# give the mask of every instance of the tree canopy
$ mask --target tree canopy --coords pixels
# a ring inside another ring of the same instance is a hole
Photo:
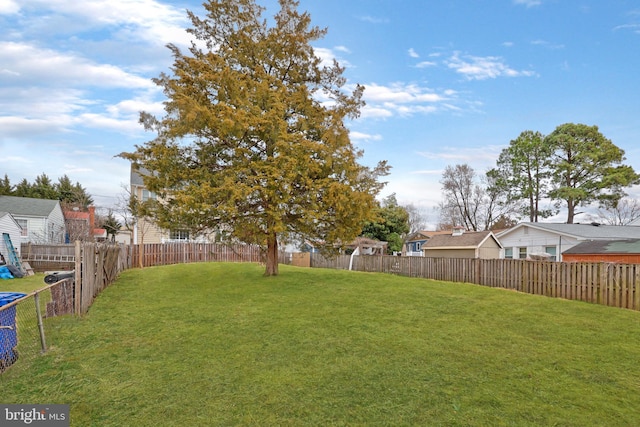
[[[57,182],[52,181],[50,177],[44,173],[36,177],[35,181],[31,183],[26,179],[22,179],[18,184],[12,185],[7,175],[0,181],[0,195],[7,195],[19,197],[25,197],[54,200],[59,200],[64,208],[68,209],[75,207],[85,209],[93,203],[92,197],[82,185],[77,181],[74,185],[66,174],[59,178]]]
[[[505,203],[519,205],[515,207],[532,222],[537,222],[539,218],[549,217],[553,212],[549,209],[540,208],[541,199],[546,196],[549,184],[549,175],[548,164],[552,151],[551,146],[544,141],[544,134],[528,130],[522,132],[516,139],[511,141],[509,146],[500,153],[495,168],[488,171],[487,175],[494,178],[494,190],[505,194]]]
[[[346,80],[338,63],[326,65],[316,56],[310,43],[324,37],[326,30],[311,26],[310,14],[299,12],[297,0],[279,0],[280,9],[271,22],[261,17],[265,9],[251,0],[221,0],[205,2],[206,17],[201,18],[188,11],[192,26],[188,31],[196,39],[187,53],[169,44],[174,60],[171,75],[163,73],[153,81],[163,89],[167,98],[164,117],[158,118],[143,112],[140,119],[146,128],[157,132],[157,137],[123,156],[153,173],[144,177],[144,184],[162,198],[154,215],[160,226],[178,226],[198,231],[228,226],[237,239],[261,245],[266,251],[266,275],[278,274],[278,242],[280,237],[292,234],[323,242],[330,248],[337,242],[346,244],[357,236],[376,205],[375,197],[384,185],[378,178],[389,172],[385,161],[370,169],[357,162],[363,154],[352,145],[345,120],[356,118],[362,105],[363,86],[356,85],[351,92],[345,90]]]
[[[387,250],[389,254],[401,251],[403,243],[403,237],[410,231],[409,214],[407,210],[403,207],[398,205],[395,194],[392,194],[384,199],[379,207],[374,210],[376,218],[365,223],[362,231],[362,235],[370,238],[388,242]]]
[[[603,135],[599,131],[597,126],[589,126],[582,124],[567,123],[559,126],[549,135],[544,139],[553,151],[550,159],[551,179],[552,188],[548,195],[554,200],[565,201],[567,209],[567,223],[572,223],[578,207],[587,205],[593,202],[598,202],[603,206],[615,206],[620,199],[626,195],[624,188],[636,184],[640,183],[640,177],[631,166],[624,165],[624,151],[615,145]]]

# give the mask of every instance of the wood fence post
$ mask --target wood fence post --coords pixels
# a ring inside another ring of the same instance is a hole
[[[82,281],[82,276],[81,272],[82,264],[82,249],[80,241],[75,241],[75,272],[74,301],[74,315],[81,315],[81,303]]]

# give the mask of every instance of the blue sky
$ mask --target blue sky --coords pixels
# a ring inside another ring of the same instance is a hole
[[[627,163],[640,172],[640,5],[636,1],[568,0],[300,0],[300,8],[310,12],[314,25],[328,28],[327,36],[314,44],[318,56],[342,62],[349,85],[364,84],[366,105],[360,118],[349,125],[353,142],[366,152],[361,162],[370,165],[386,159],[393,168],[382,197],[395,192],[400,204],[413,204],[422,209],[431,224],[438,222],[435,207],[441,199],[439,179],[445,166],[466,163],[481,174],[494,165],[500,152],[525,129],[549,133],[560,124],[571,122],[598,126],[603,134],[626,152]],[[201,1],[117,0],[0,0],[0,175],[7,174],[13,183],[45,173],[54,180],[65,174],[88,189],[101,209],[115,206],[129,179],[129,163],[113,156],[151,138],[138,123],[139,110],[162,114],[162,92],[149,80],[172,66],[167,44],[188,45],[186,9],[202,14]],[[273,14],[276,0],[258,0]],[[629,194],[638,199],[640,192],[635,187]]]

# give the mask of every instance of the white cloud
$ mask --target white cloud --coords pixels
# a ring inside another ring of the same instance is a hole
[[[378,134],[369,134],[356,131],[351,131],[350,134],[350,138],[355,141],[358,142],[363,141],[361,142],[377,141],[382,140],[382,136]]]
[[[0,15],[9,15],[16,14],[20,11],[20,7],[18,3],[16,1],[12,0],[0,0]]]
[[[523,5],[527,7],[527,8],[541,5],[543,1],[539,0],[513,0],[513,3],[517,5]]]
[[[411,47],[408,51],[409,56],[413,58],[418,58],[421,56],[412,48]]]
[[[30,5],[40,10],[48,10],[59,16],[71,18],[75,25],[84,25],[92,28],[101,27],[109,27],[116,32],[121,30],[123,37],[132,36],[127,40],[144,40],[150,43],[161,46],[169,42],[181,45],[188,45],[190,37],[184,30],[188,22],[186,11],[154,0],[112,0],[108,1],[100,0],[84,0],[81,8],[76,2],[65,0],[31,0]]]
[[[621,25],[614,27],[613,31],[622,30],[630,30],[635,33],[640,34],[640,23],[636,23],[638,24],[627,24]]]
[[[562,44],[557,44],[542,40],[538,39],[540,40],[535,40],[530,43],[533,45],[545,47],[551,49],[564,49],[565,46]]]
[[[389,22],[388,21],[388,19],[384,18],[373,17],[368,15],[364,16],[361,16],[359,19],[363,21],[375,24],[380,24]]]
[[[463,75],[469,80],[481,80],[503,77],[536,76],[535,72],[528,70],[516,70],[505,64],[503,58],[491,56],[484,57],[480,57],[468,55],[461,57],[459,52],[455,52],[447,62],[448,67]]]
[[[437,63],[430,61],[422,61],[415,65],[416,68],[425,68],[432,67],[437,65]]]
[[[107,64],[98,64],[76,55],[48,49],[39,48],[25,43],[9,42],[0,42],[0,63],[6,64],[5,72],[19,83],[51,86],[55,84],[63,84],[71,87],[75,87],[87,85],[103,87],[110,87],[150,89],[156,87],[149,79],[133,74],[113,65]]]
[[[333,50],[328,48],[314,47],[314,53],[317,57],[321,59],[321,64],[325,66],[330,66],[333,64],[333,60],[335,60],[343,67],[347,67],[347,68],[352,66],[348,61],[336,55]]]
[[[363,118],[388,118],[394,116],[410,116],[416,114],[430,114],[440,110],[456,110],[455,104],[457,92],[452,90],[445,90],[439,93],[429,88],[410,83],[397,82],[386,86],[373,83],[365,85],[364,98],[366,105],[361,112]]]
[[[459,147],[454,149],[444,148],[440,151],[428,151],[418,152],[417,154],[427,159],[432,160],[445,161],[449,163],[465,164],[463,163],[472,164],[477,173],[482,173],[485,171],[479,168],[495,165],[495,161],[504,147],[500,146],[489,145],[481,147]]]

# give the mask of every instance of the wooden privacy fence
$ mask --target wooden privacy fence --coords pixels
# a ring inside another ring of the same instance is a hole
[[[442,258],[382,256],[353,256],[352,269],[358,271],[388,273],[411,277],[415,277],[454,282],[466,282],[485,286],[509,289],[532,294],[582,301],[635,310],[640,310],[640,264],[532,261],[505,259],[494,260]],[[330,259],[325,258],[318,254],[312,254],[311,267],[348,269],[351,257],[345,255]]]
[[[73,287],[73,302],[61,302],[73,306],[73,312],[77,314],[85,314],[98,294],[115,280],[123,270],[140,266],[140,261],[144,267],[186,263],[219,261],[232,262],[262,262],[264,254],[258,246],[241,244],[189,243],[173,243],[134,245],[77,242],[69,245],[22,245],[22,260],[47,260],[47,270],[75,270],[75,281]],[[281,252],[279,262],[291,264],[291,254]],[[38,271],[45,271],[40,263]]]
[[[36,271],[61,270],[70,270],[74,269],[75,259],[75,246],[71,244],[43,245],[37,245],[29,243],[23,243],[21,246],[21,261],[26,262]]]
[[[263,262],[265,253],[256,245],[239,244],[174,242],[170,243],[134,245],[127,246],[129,260],[131,267],[139,267],[141,263],[145,267],[183,263],[220,261],[229,262]],[[279,258],[280,263],[290,263],[290,254],[280,251]]]

